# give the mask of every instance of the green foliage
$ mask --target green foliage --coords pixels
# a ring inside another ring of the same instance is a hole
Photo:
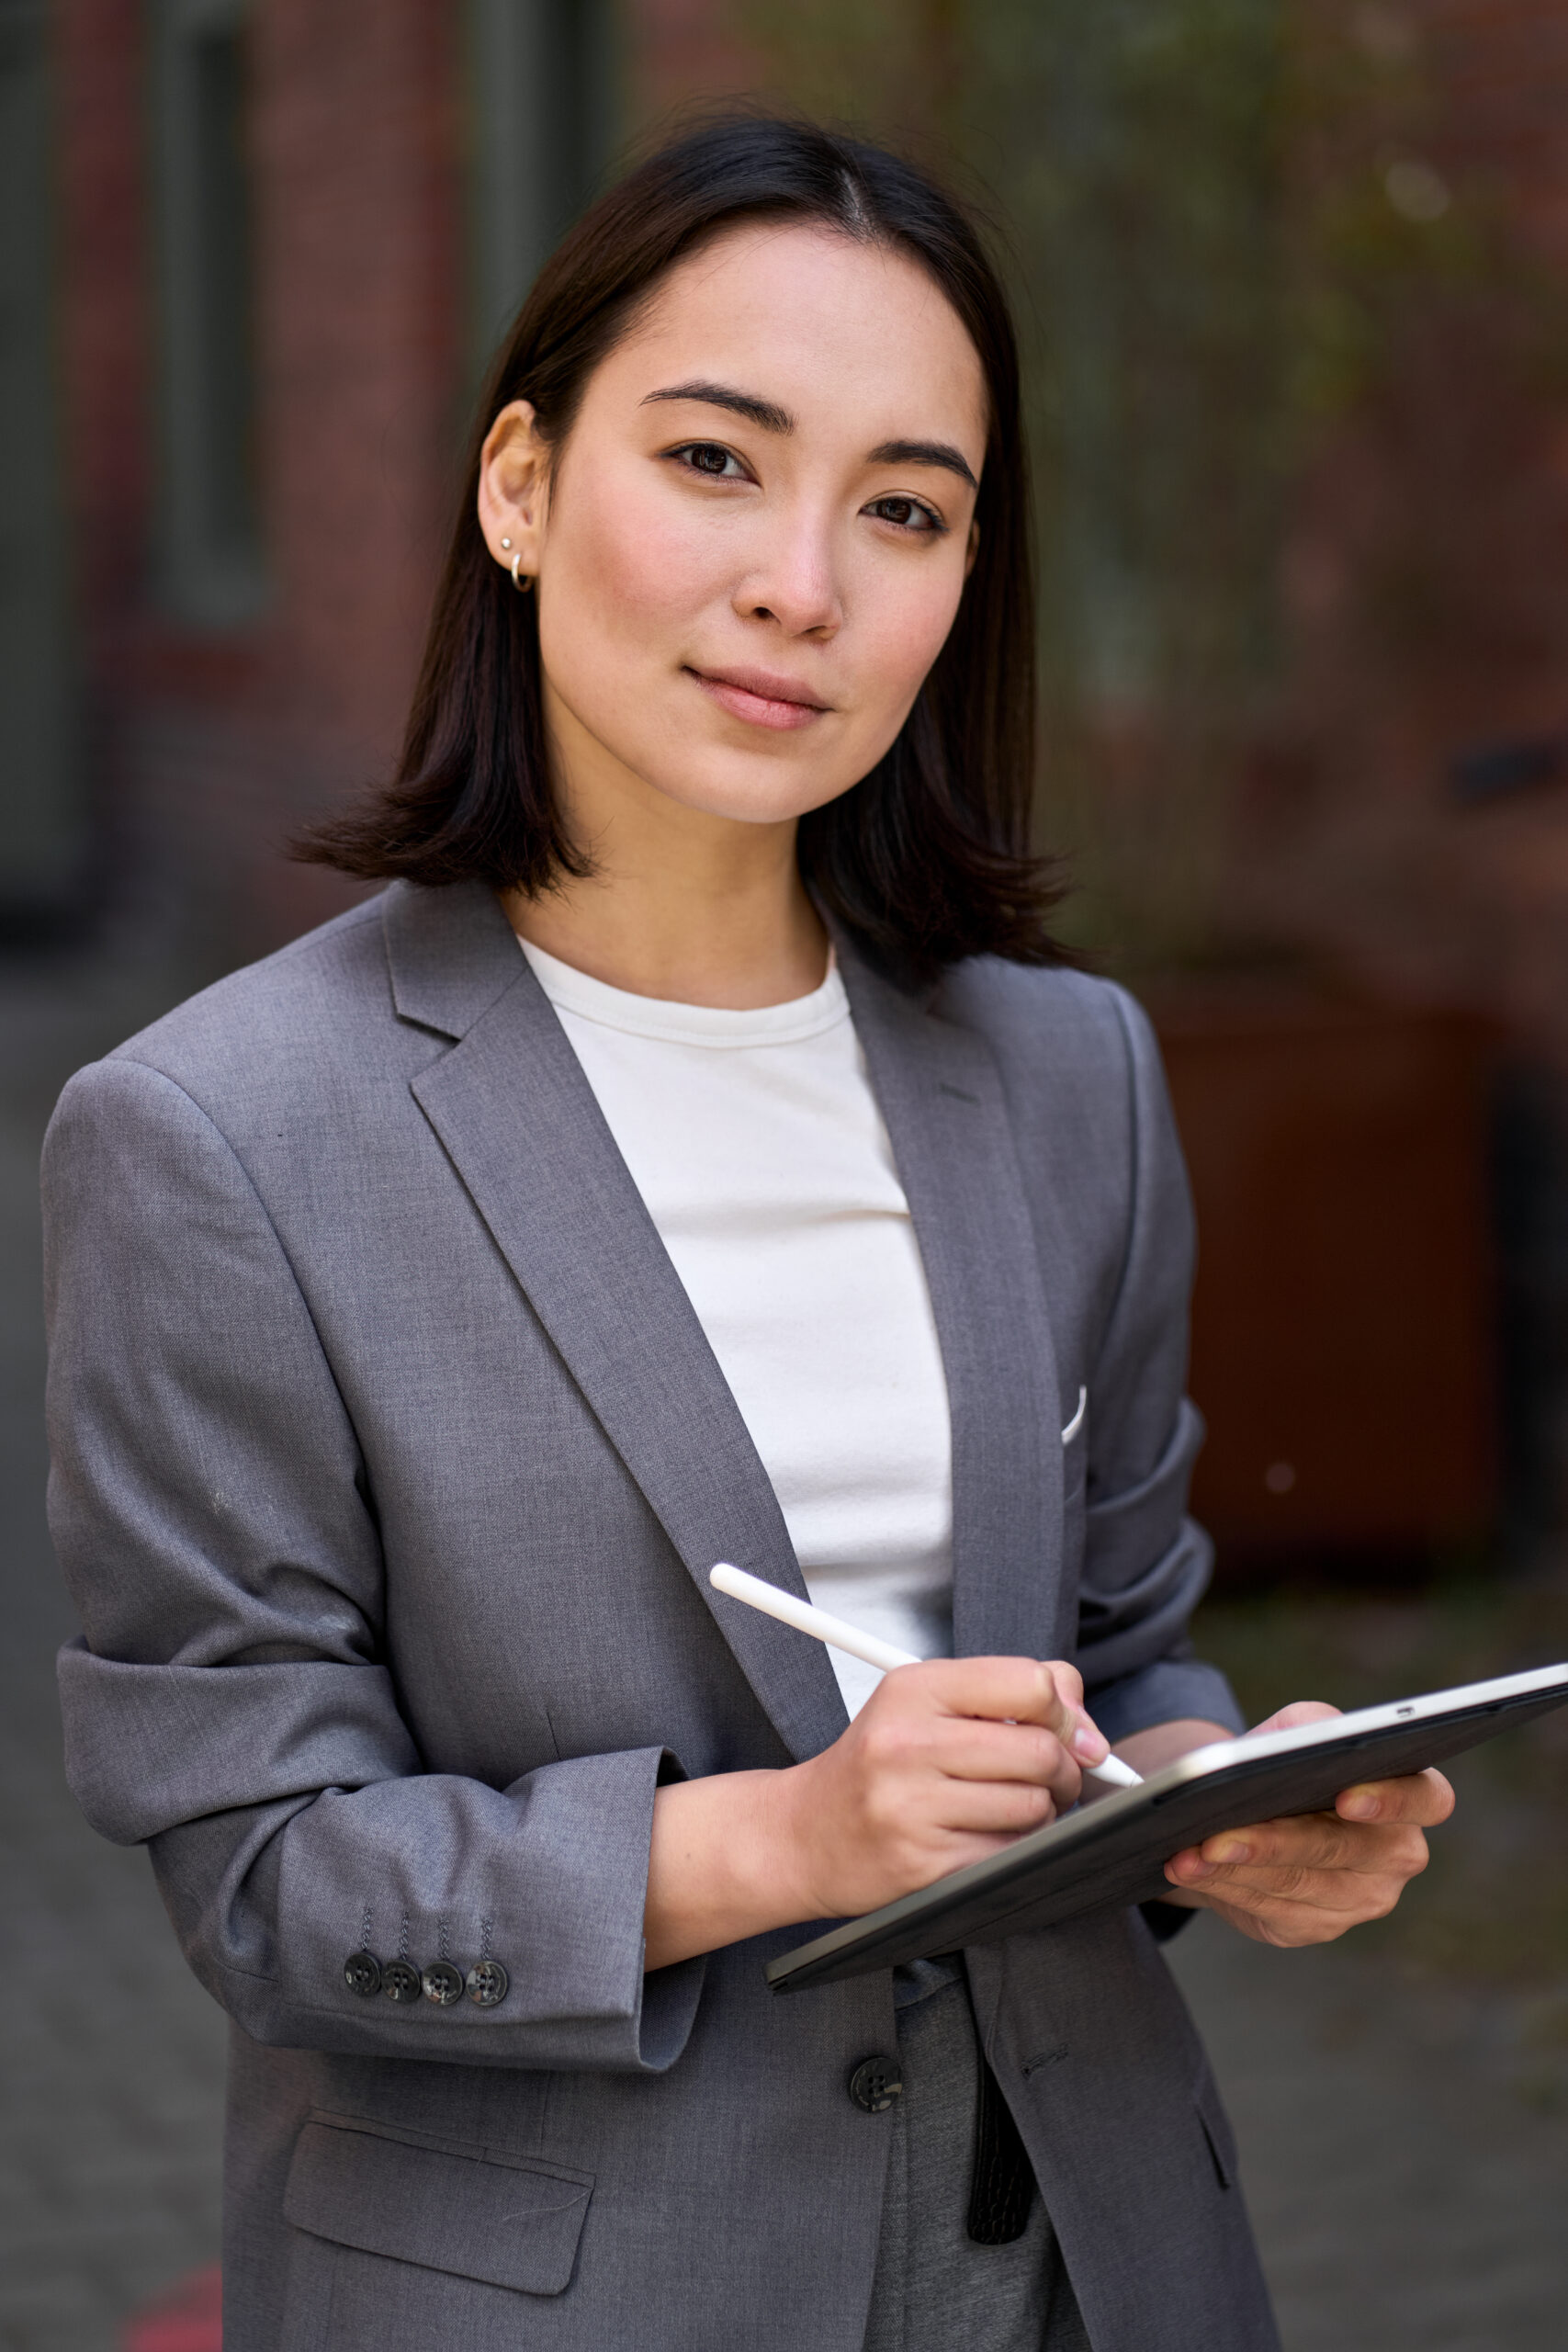
[[[1037,478],[1045,735],[1042,828],[1072,844],[1085,887],[1076,909],[1082,935],[1147,962],[1190,962],[1206,948],[1237,733],[1269,659],[1273,550],[1278,538],[1283,446],[1281,140],[1285,65],[1274,0],[1116,0],[1092,6],[994,0],[975,19],[986,31],[972,122],[990,121],[998,192],[1015,230],[1030,335],[1032,435]]]
[[[1082,885],[1074,918],[1079,936],[1144,967],[1203,964],[1234,951],[1224,918],[1224,878],[1245,756],[1288,663],[1277,586],[1294,486],[1321,439],[1378,397],[1418,322],[1436,306],[1485,300],[1483,341],[1506,342],[1522,318],[1541,354],[1568,342],[1540,322],[1562,315],[1485,204],[1450,188],[1422,154],[1435,120],[1414,20],[1399,8],[1272,0],[735,0],[738,28],[762,58],[773,94],[929,153],[995,215],[1025,339],[1042,594],[1042,834],[1073,853]]]
[[[995,218],[1024,339],[1040,563],[1045,742],[1043,831],[1077,853],[1080,931],[1134,937],[1156,958],[1190,955],[1213,891],[1213,857],[1221,829],[1208,802],[1223,788],[1238,703],[1268,661],[1270,571],[1280,503],[1282,396],[1280,145],[1284,66],[1274,0],[976,0],[960,9],[912,0],[751,0],[740,21],[768,61],[774,91],[826,118],[851,120],[937,155]]]

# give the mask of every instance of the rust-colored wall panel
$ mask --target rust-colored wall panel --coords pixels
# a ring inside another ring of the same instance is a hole
[[[1195,1483],[1195,1507],[1224,1549],[1240,1554],[1314,1547],[1363,1552],[1440,1545],[1483,1530],[1494,1509],[1492,1278],[1488,1262],[1484,1143],[1485,1031],[1461,1017],[1280,1000],[1167,1007],[1158,1020],[1201,1223],[1190,1386],[1211,1429]]]

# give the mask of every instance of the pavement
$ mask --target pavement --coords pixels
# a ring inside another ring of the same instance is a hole
[[[186,1971],[141,1851],[112,1849],[88,1830],[63,1784],[52,1655],[75,1627],[46,1536],[37,1165],[44,1122],[63,1078],[162,1010],[179,986],[156,962],[120,955],[0,967],[0,1884],[6,1889],[8,1998],[0,2016],[0,2352],[113,2352],[123,2320],[172,2279],[217,2257],[225,2028],[220,2010]]]
[[[182,992],[178,975],[125,946],[0,967],[0,1570],[6,1638],[0,1652],[0,1877],[6,1896],[6,1998],[0,2011],[0,2352],[115,2352],[127,2316],[218,2254],[224,2022],[184,1968],[141,1854],[107,1847],[79,1819],[61,1777],[51,1657],[73,1625],[44,1531],[36,1162],[47,1111],[68,1071],[132,1031]],[[1372,1943],[1280,1954],[1200,1918],[1172,1947],[1173,1964],[1208,2040],[1240,2137],[1245,2179],[1289,2352],[1564,2352],[1568,2335],[1568,1948],[1557,1984],[1472,1984],[1450,1972],[1417,1978]]]
[[[1171,1959],[1210,2048],[1241,2145],[1242,2173],[1288,2352],[1564,2352],[1568,2337],[1568,2113],[1555,2067],[1538,2075],[1529,2032],[1533,2003],[1444,1985],[1414,1992],[1405,1977],[1358,1955],[1355,1939],[1299,1953],[1267,1951],[1203,1918],[1182,1937]]]

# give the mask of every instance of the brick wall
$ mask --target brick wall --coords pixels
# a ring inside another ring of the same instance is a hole
[[[628,45],[629,110],[636,125],[659,119],[669,110],[695,96],[746,91],[751,85],[751,60],[734,28],[735,10],[719,0],[624,0],[623,23]]]
[[[294,931],[345,897],[333,878],[281,862],[275,845],[299,819],[387,769],[403,712],[449,503],[463,382],[463,124],[458,78],[461,11],[442,0],[256,0],[253,68],[263,481],[271,603],[254,626],[216,637],[171,627],[158,610],[154,573],[153,302],[144,10],[132,0],[58,0],[62,201],[62,304],[78,577],[95,723],[95,775],[115,878],[130,872],[168,917],[192,909],[230,956]],[[1255,923],[1403,996],[1452,999],[1495,1012],[1568,1058],[1568,796],[1560,785],[1461,808],[1447,786],[1454,756],[1475,744],[1550,739],[1568,729],[1568,405],[1477,366],[1461,323],[1413,345],[1373,412],[1331,442],[1308,479],[1285,560],[1293,644],[1288,682],[1260,738],[1237,837],[1237,876]],[[1416,41],[1435,101],[1421,136],[1434,165],[1495,211],[1558,288],[1568,283],[1568,18],[1553,0],[1431,0],[1345,14]],[[725,0],[632,0],[624,15],[633,125],[693,94],[745,86],[747,62]]]
[[[60,19],[66,345],[83,616],[98,726],[103,801],[116,869],[130,865],[157,918],[193,924],[200,949],[231,957],[299,931],[351,895],[330,877],[284,863],[276,844],[302,819],[386,768],[400,728],[449,506],[462,380],[458,124],[453,12],[439,0],[360,0],[322,10],[305,0],[261,0],[251,52],[262,498],[269,596],[253,626],[212,635],[173,625],[160,610],[156,582],[153,284],[144,14],[129,0],[63,0]]]

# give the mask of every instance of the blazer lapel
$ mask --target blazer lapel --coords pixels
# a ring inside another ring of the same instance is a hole
[[[1061,1623],[1062,1467],[1056,1374],[1047,1310],[1020,1166],[995,1061],[984,1038],[926,1010],[877,976],[840,937],[840,967],[920,1246],[947,1379],[952,1419],[955,1654],[1055,1657],[1071,1633]]]
[[[458,1042],[412,1082],[414,1095],[563,1361],[683,1561],[752,1689],[792,1755],[815,1755],[841,1733],[847,1718],[827,1651],[814,1641],[711,1590],[706,1571],[725,1558],[806,1599],[807,1591],[773,1487],[706,1338],[557,1017],[528,967],[493,894],[477,885],[425,891],[397,885],[386,899],[385,929],[399,1014]]]

